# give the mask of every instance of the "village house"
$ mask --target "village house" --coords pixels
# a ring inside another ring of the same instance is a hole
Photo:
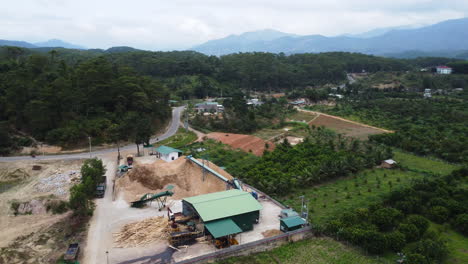
[[[386,159],[388,160],[385,160],[381,163],[381,167],[384,168],[390,169],[395,167],[397,164],[397,162],[395,160],[391,159]]]
[[[451,74],[452,72],[452,68],[445,66],[437,66],[436,69],[437,74]]]
[[[195,105],[195,109],[198,113],[213,112],[211,113],[223,112],[224,110],[224,106],[215,102],[202,102],[204,103],[199,103]]]

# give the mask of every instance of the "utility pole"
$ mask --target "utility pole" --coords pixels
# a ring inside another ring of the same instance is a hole
[[[185,130],[188,131],[188,110],[185,110],[185,114],[184,125]]]
[[[107,264],[109,264],[109,254],[108,256],[109,252],[107,250],[106,252],[106,260]]]
[[[89,142],[89,154],[91,159],[91,152],[92,148],[91,143],[91,138],[92,137],[88,136]]]
[[[303,217],[304,202],[304,198],[305,198],[303,194],[302,196],[298,197],[301,198],[301,217]]]

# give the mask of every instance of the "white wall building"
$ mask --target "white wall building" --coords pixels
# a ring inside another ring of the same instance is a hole
[[[451,74],[452,72],[452,68],[445,66],[437,66],[436,69],[438,74]]]
[[[182,151],[177,149],[165,146],[161,146],[156,149],[156,157],[167,162],[169,162],[173,161],[177,159],[182,155]]]

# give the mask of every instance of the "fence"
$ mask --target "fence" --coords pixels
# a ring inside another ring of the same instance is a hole
[[[308,238],[312,236],[311,227],[304,227],[304,228],[279,235],[272,237],[266,238],[248,243],[234,246],[211,253],[200,256],[193,258],[176,262],[178,264],[198,264],[211,262],[229,257],[246,255],[259,252],[267,251],[285,244],[289,242],[293,242]]]

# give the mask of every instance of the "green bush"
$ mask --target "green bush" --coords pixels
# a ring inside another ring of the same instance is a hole
[[[403,249],[406,244],[406,238],[404,234],[398,231],[394,231],[385,235],[386,240],[387,244],[387,247],[395,252],[400,252],[402,248]]]
[[[425,217],[418,215],[411,215],[407,217],[406,222],[407,223],[415,225],[419,231],[419,235],[421,236],[425,233],[429,226],[429,222]]]
[[[468,213],[464,213],[466,214],[461,214],[457,216],[456,217],[453,223],[454,228],[461,232],[462,234],[467,235],[468,235]]]
[[[51,211],[54,214],[61,214],[66,212],[67,210],[68,212],[68,204],[66,201],[60,200],[51,200],[46,203],[46,207],[47,211]]]
[[[398,230],[400,232],[405,235],[406,241],[411,242],[416,241],[420,238],[419,229],[413,224],[407,224],[403,223],[399,225]]]
[[[450,214],[447,208],[446,208],[442,206],[434,206],[429,209],[428,213],[431,219],[438,223],[442,223],[448,220],[449,214]]]
[[[379,227],[379,229],[383,231],[387,231],[391,229],[396,226],[399,220],[401,219],[402,215],[400,211],[396,209],[392,208],[381,208],[383,209],[379,209],[372,213],[371,218],[371,222],[375,224]]]

